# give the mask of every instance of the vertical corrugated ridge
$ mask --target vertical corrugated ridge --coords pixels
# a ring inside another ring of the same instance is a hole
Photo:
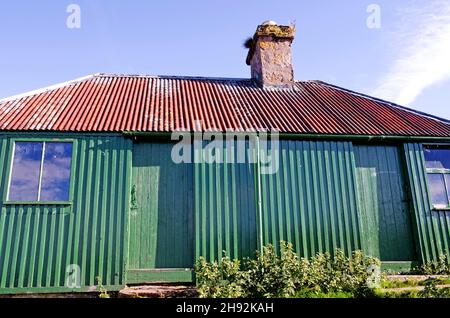
[[[445,212],[432,210],[432,206],[429,193],[427,176],[425,170],[425,164],[423,154],[423,145],[416,143],[409,143],[404,146],[405,155],[409,178],[409,184],[412,191],[412,199],[416,224],[418,231],[418,236],[423,262],[435,260],[442,254],[449,253],[450,239],[449,235],[450,231],[450,214]]]
[[[319,252],[333,252],[336,248],[340,248],[348,254],[352,251],[360,248],[360,226],[356,215],[357,209],[356,198],[348,193],[351,188],[356,189],[353,172],[354,164],[351,154],[351,144],[343,142],[280,141],[280,170],[275,175],[262,175],[262,182],[264,229],[264,244],[273,244],[277,246],[280,240],[291,241],[299,255],[309,257]]]
[[[131,141],[118,137],[77,137],[74,145],[75,158],[73,162],[73,205],[5,205],[0,202],[0,288],[13,288],[24,291],[39,288],[50,290],[54,288],[64,288],[68,274],[65,269],[72,263],[81,266],[82,287],[97,284],[97,276],[101,279],[103,285],[108,286],[124,284],[124,237],[125,231],[122,226],[128,206],[128,197],[125,184],[130,177],[126,168],[129,157],[127,153],[131,147]],[[4,136],[0,136],[0,158],[4,164],[0,168],[0,192],[5,193],[7,185],[7,174],[9,170],[12,140]]]
[[[15,99],[0,102],[0,118],[2,130],[52,131],[101,131],[105,132],[140,131],[169,132],[176,129],[195,130],[194,122],[198,120],[202,121],[204,130],[246,130],[275,129],[285,133],[379,135],[406,136],[450,136],[450,124],[379,101],[319,82],[297,82],[294,90],[261,89],[251,80],[176,77],[159,77],[98,75],[88,79],[27,96],[20,96]]]
[[[194,164],[195,200],[196,242],[196,258],[202,256],[211,261],[220,258],[224,250],[232,258],[252,257],[257,247],[256,242],[257,238],[256,231],[256,215],[254,165],[248,162],[237,163],[237,153],[233,151],[233,158],[227,153],[223,152],[219,155],[223,163],[211,163],[203,162]],[[247,142],[246,149],[250,146]]]

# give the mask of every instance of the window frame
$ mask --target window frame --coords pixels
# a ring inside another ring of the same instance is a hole
[[[6,187],[3,198],[3,204],[8,205],[73,205],[74,183],[74,179],[76,151],[77,147],[76,139],[70,138],[10,138],[10,153],[8,157],[8,177]],[[23,201],[9,200],[10,189],[12,178],[12,174],[14,161],[15,147],[17,142],[30,142],[43,143],[43,150],[40,165],[39,184],[41,184],[43,168],[43,158],[45,154],[45,144],[53,142],[58,143],[72,143],[72,151],[70,171],[69,190],[69,197],[67,201]]]
[[[426,163],[425,151],[428,149],[432,150],[445,149],[450,151],[450,144],[423,144],[423,151],[424,169],[426,180],[426,184],[428,192],[427,193],[431,207],[431,210],[438,211],[450,211],[450,184],[447,184],[446,175],[450,175],[450,169],[442,168],[427,168]],[[432,200],[430,184],[428,177],[430,174],[443,175],[445,190],[447,195],[447,199],[449,202],[447,206],[445,207],[441,205],[435,205]]]

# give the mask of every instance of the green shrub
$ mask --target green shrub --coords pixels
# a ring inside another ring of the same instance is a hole
[[[237,260],[232,261],[226,256],[219,262],[207,263],[203,257],[196,264],[197,286],[201,297],[215,298],[220,297],[301,297],[301,295],[314,295],[318,296],[327,294],[363,296],[372,295],[372,290],[377,272],[372,270],[379,269],[380,262],[376,259],[365,256],[360,250],[355,252],[347,258],[342,250],[336,250],[333,257],[328,253],[318,254],[310,259],[300,258],[293,250],[292,244],[281,242],[278,256],[274,247],[270,245],[263,248],[262,252],[257,252],[255,259],[246,259],[242,263]]]
[[[436,261],[429,262],[421,266],[419,273],[420,272],[426,275],[450,275],[450,262],[448,254],[443,254],[445,255],[440,255],[437,261]]]
[[[220,263],[216,262],[208,263],[202,256],[197,262],[195,266],[197,284],[199,296],[205,298],[234,298],[245,297],[244,289],[247,273],[240,270],[240,260],[232,260],[228,257],[224,256]]]
[[[450,288],[438,288],[437,285],[438,281],[434,279],[428,279],[425,284],[425,288],[418,293],[419,298],[450,298]]]
[[[299,258],[293,251],[292,245],[282,242],[281,247],[280,256],[277,256],[274,247],[270,245],[263,248],[262,254],[258,251],[254,260],[247,260],[243,269],[247,273],[246,292],[246,297],[264,297],[268,298],[277,297],[288,297],[293,295],[298,281],[298,270]]]
[[[361,251],[354,251],[351,257],[346,257],[342,250],[337,249],[333,258],[328,253],[318,254],[310,260],[302,259],[301,264],[300,286],[297,288],[304,289],[314,290],[320,293],[347,292],[352,293],[356,296],[366,296],[370,293],[371,287],[376,287],[379,280],[378,276],[380,263],[377,259],[365,256]]]
[[[106,288],[102,285],[102,281],[100,277],[96,277],[97,283],[98,284],[99,298],[110,298],[110,296]]]

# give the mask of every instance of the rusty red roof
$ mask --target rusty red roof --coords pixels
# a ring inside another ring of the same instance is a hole
[[[450,122],[441,119],[318,81],[308,81],[296,82],[294,90],[274,90],[260,89],[251,79],[227,79],[157,76],[136,76],[99,74],[0,101],[0,130],[5,131],[128,132],[168,132],[176,130],[198,130],[195,122],[200,121],[202,130],[246,130],[277,129],[282,133],[316,134],[423,136],[450,137]]]

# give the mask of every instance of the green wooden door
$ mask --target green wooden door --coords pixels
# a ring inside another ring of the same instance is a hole
[[[191,164],[175,164],[171,159],[172,144],[146,143],[136,143],[133,149],[133,171],[130,220],[130,228],[129,259],[127,277],[127,282],[166,281],[183,281],[182,277],[189,278],[191,274],[187,269],[193,267],[194,259],[194,231],[193,188],[193,169]]]
[[[393,146],[355,146],[355,157],[357,170],[359,205],[361,215],[364,246],[368,254],[379,258],[383,261],[416,261],[416,256],[408,198],[406,191],[406,186],[399,149]]]

